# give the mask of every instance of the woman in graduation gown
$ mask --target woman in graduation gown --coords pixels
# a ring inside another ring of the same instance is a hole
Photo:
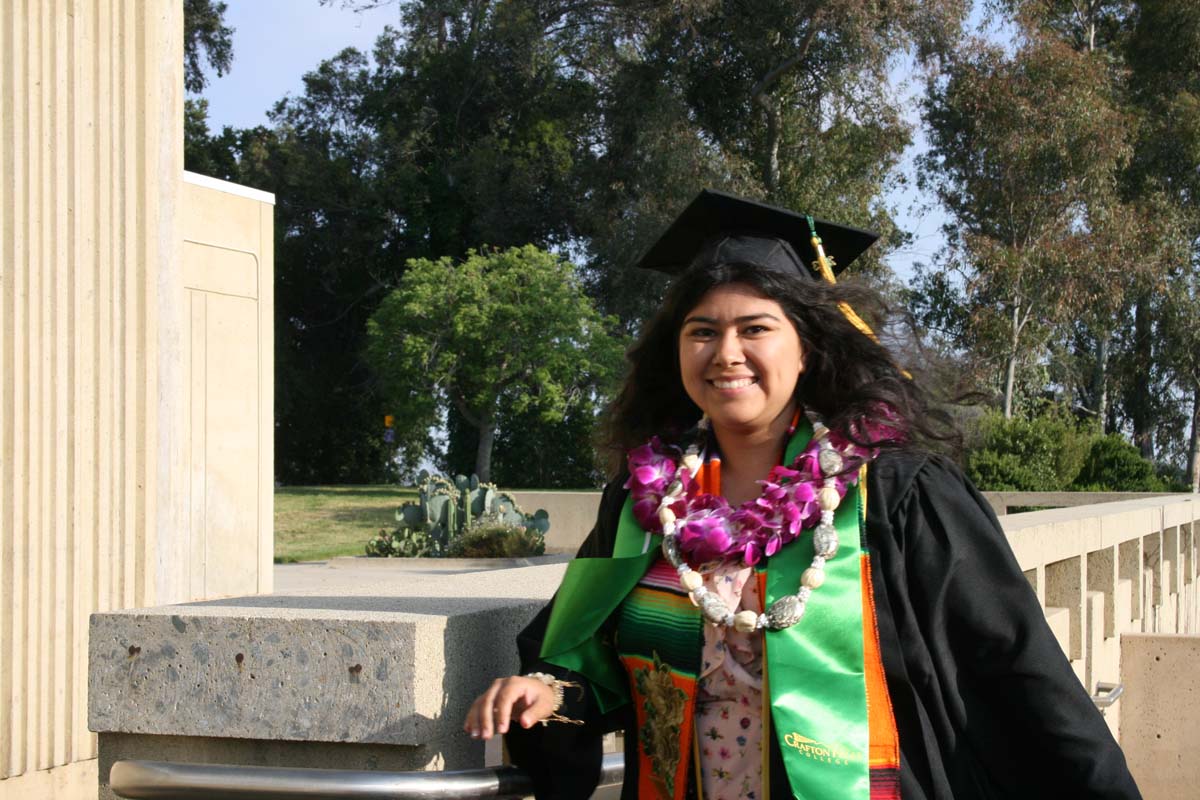
[[[916,447],[917,440],[939,436],[923,395],[855,313],[876,303],[871,292],[836,285],[826,247],[847,265],[875,240],[873,235],[708,190],[690,205],[640,263],[680,275],[631,356],[630,376],[611,410],[611,445],[628,453],[626,465],[604,491],[597,520],[555,597],[518,638],[523,675],[499,679],[473,704],[463,727],[476,738],[505,734],[512,760],[532,774],[538,798],[586,798],[598,783],[603,733],[625,731],[625,798],[862,798],[1139,798],[1119,747],[1059,647],[991,511],[953,464]]]

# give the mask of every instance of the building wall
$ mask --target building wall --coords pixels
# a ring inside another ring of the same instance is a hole
[[[183,365],[188,436],[185,443],[187,476],[188,591],[191,596],[209,598],[271,591],[273,552],[273,325],[273,195],[201,176],[185,173],[181,201],[183,277],[186,315]]]
[[[220,241],[239,227],[219,217],[243,214],[247,200],[215,189],[184,188],[182,154],[182,3],[177,0],[3,0],[0,4],[0,798],[95,795],[96,737],[87,730],[87,632],[90,613],[270,589],[270,426],[270,205],[258,198],[249,219],[259,238],[250,246]],[[220,220],[207,241],[252,250],[254,297],[208,285],[204,247],[183,241],[189,212]],[[237,460],[252,464],[253,480],[223,493],[208,468]],[[219,386],[193,388],[195,341],[199,341]],[[228,413],[251,407],[251,419],[228,431]],[[222,352],[248,323],[249,332],[228,360]],[[244,526],[238,544],[226,557],[230,526]],[[194,201],[190,191],[236,201]],[[199,454],[191,423],[205,426]],[[208,314],[196,328],[196,301]],[[226,313],[222,304],[240,302],[240,310]],[[208,515],[195,522],[196,501]],[[192,400],[211,398],[199,413]]]

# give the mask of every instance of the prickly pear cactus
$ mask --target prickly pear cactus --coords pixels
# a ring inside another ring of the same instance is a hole
[[[405,528],[400,528],[394,531],[382,531],[375,537],[368,541],[366,548],[366,555],[377,557],[392,557],[413,558],[434,555],[436,551],[435,543],[421,530]]]
[[[477,527],[477,523],[485,517],[502,525],[520,528],[543,539],[549,528],[548,514],[542,509],[530,516],[523,512],[512,495],[498,490],[494,484],[479,481],[477,476],[456,476],[453,481],[439,475],[432,475],[423,470],[418,477],[418,501],[404,503],[394,514],[399,527],[394,535],[404,532],[403,541],[408,543],[410,534],[423,536],[427,554],[439,555],[447,551],[452,543],[467,530]],[[367,545],[368,555],[389,555],[384,552],[371,552],[378,549],[373,538]],[[420,549],[416,544],[403,544],[405,550]]]
[[[548,512],[543,509],[538,509],[531,518],[526,521],[525,526],[527,530],[536,530],[544,538],[550,527]]]

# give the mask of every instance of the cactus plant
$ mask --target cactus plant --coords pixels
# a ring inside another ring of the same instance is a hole
[[[543,541],[549,529],[548,513],[540,509],[531,516],[523,512],[512,495],[498,490],[494,484],[480,482],[477,476],[458,475],[452,480],[423,470],[418,477],[418,501],[404,503],[394,514],[399,527],[394,535],[400,538],[405,549],[421,549],[413,537],[420,536],[428,555],[440,555],[446,552],[454,540],[486,518],[493,524],[522,528]],[[372,552],[372,543],[367,543],[368,555],[390,555],[384,552]]]
[[[435,545],[431,538],[425,532],[415,529],[402,527],[394,531],[381,530],[379,534],[371,539],[366,546],[366,555],[378,557],[403,557],[407,558],[427,556],[434,554]]]

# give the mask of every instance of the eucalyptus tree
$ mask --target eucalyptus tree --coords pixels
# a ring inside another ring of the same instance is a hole
[[[631,273],[626,267],[702,186],[713,186],[883,232],[884,240],[859,268],[879,275],[882,255],[904,238],[882,197],[897,178],[894,168],[911,138],[901,94],[889,83],[888,68],[903,57],[927,64],[948,52],[958,39],[965,10],[962,0],[922,0],[899,4],[849,0],[705,0],[651,3],[630,1],[623,3],[574,3],[567,30],[583,30],[591,39],[591,52],[605,53],[608,66],[596,74],[604,96],[591,218],[583,232],[589,244],[588,276],[594,291],[605,307],[633,323],[657,302],[661,281]],[[607,27],[585,23],[605,14],[618,18]]]
[[[965,317],[972,322],[978,355],[999,367],[1005,417],[1012,417],[1021,364],[1042,363],[1044,348],[1058,325],[1078,312],[1082,298],[1104,283],[1081,267],[1083,260],[1072,256],[1081,231],[1087,228],[1088,199],[1113,191],[1120,170],[1129,157],[1128,121],[1116,102],[1104,67],[1093,58],[1051,38],[1030,37],[1010,55],[996,46],[976,42],[949,63],[943,75],[931,81],[924,111],[932,146],[921,162],[921,178],[951,214],[947,230],[954,252],[952,261],[961,271]]]
[[[1195,488],[1200,472],[1200,401],[1196,364],[1200,356],[1200,287],[1195,276],[1200,258],[1200,6],[1188,0],[1139,0],[1126,48],[1126,57],[1130,70],[1133,102],[1141,123],[1129,180],[1135,191],[1160,193],[1173,207],[1181,249],[1167,274],[1162,305],[1163,317],[1155,335],[1163,359],[1175,376],[1179,388],[1190,400],[1190,432],[1187,461],[1188,479]]]
[[[1164,212],[1161,195],[1140,190],[1124,170],[1116,185],[1095,185],[1083,202],[1083,223],[1074,243],[1079,267],[1095,277],[1092,285],[1102,290],[1090,293],[1073,325],[1077,346],[1074,353],[1063,353],[1059,363],[1068,372],[1078,370],[1077,383],[1078,407],[1095,414],[1103,431],[1119,424],[1111,401],[1115,393],[1134,429],[1134,438],[1147,458],[1153,456],[1156,392],[1162,384],[1154,352],[1153,313],[1161,289],[1164,267],[1156,241],[1171,239],[1163,224],[1175,216]],[[1039,37],[1061,42],[1078,52],[1090,54],[1109,77],[1114,98],[1126,108],[1139,89],[1126,61],[1133,21],[1141,5],[1133,0],[992,0],[992,9],[1012,14],[1027,37]],[[1115,384],[1111,365],[1115,352],[1116,360],[1136,363],[1157,374],[1150,381],[1143,370],[1117,370],[1116,377],[1126,379]],[[1132,141],[1143,121],[1136,113],[1129,116],[1129,129],[1118,134]]]

